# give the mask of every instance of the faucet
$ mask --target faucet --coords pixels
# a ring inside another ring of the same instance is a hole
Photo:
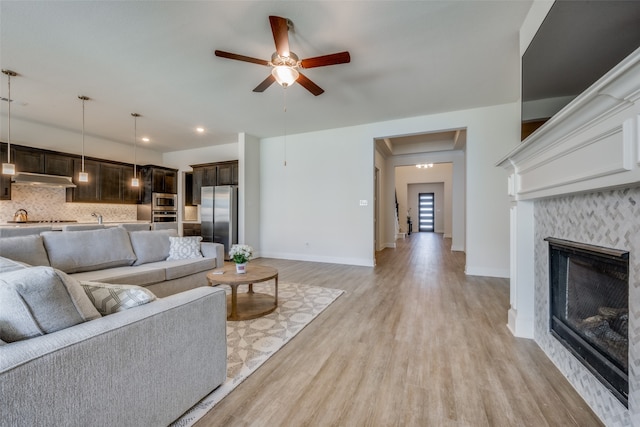
[[[103,224],[103,218],[101,214],[96,212],[94,212],[90,215],[93,217],[96,217],[98,221],[98,224]]]

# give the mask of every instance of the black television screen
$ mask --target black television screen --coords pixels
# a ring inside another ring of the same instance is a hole
[[[574,99],[626,57],[640,47],[640,0],[598,0],[588,1],[556,0],[522,57],[522,140]]]

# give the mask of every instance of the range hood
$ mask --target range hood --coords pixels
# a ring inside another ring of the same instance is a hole
[[[72,188],[77,187],[72,181],[72,177],[66,176],[61,176],[33,173],[19,172],[12,178],[12,183],[16,185],[28,185],[42,187]]]

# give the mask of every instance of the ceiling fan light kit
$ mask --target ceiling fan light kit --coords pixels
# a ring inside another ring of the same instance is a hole
[[[215,50],[215,55],[219,57],[253,63],[272,67],[271,74],[252,91],[257,92],[264,92],[274,81],[285,88],[297,82],[316,97],[325,91],[297,70],[300,68],[311,68],[346,63],[350,62],[350,55],[347,51],[300,60],[297,55],[289,50],[288,30],[294,26],[290,19],[274,16],[269,16],[270,23],[276,48],[276,52],[272,54],[271,61],[263,60],[246,56],[223,51]]]

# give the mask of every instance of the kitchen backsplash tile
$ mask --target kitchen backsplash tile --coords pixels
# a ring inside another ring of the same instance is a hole
[[[92,222],[97,220],[91,216],[92,211],[102,214],[104,222],[116,222],[137,221],[137,210],[136,205],[77,203],[66,203],[66,190],[62,188],[33,187],[13,185],[11,190],[12,200],[8,201],[0,201],[0,223],[13,220],[15,212],[19,209],[25,209],[28,213],[29,220],[76,220],[80,222]]]

